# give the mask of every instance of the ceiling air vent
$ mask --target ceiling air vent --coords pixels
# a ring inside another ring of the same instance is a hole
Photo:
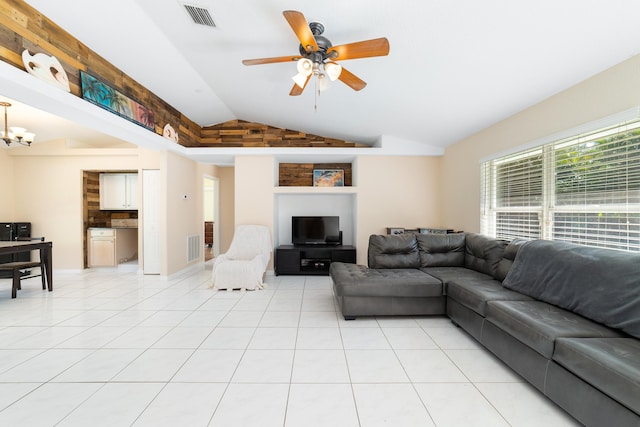
[[[217,27],[211,16],[208,10],[204,8],[192,5],[187,4],[183,4],[184,7],[194,22],[194,23],[211,27]]]

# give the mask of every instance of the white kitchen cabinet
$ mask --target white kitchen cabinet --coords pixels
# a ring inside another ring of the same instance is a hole
[[[115,230],[103,228],[96,228],[94,229],[89,229],[87,234],[88,254],[88,267],[97,267],[116,266],[116,245]]]
[[[138,173],[102,173],[100,176],[100,210],[138,210]]]
[[[88,267],[114,267],[121,263],[137,259],[137,228],[89,228],[87,232],[88,258]]]

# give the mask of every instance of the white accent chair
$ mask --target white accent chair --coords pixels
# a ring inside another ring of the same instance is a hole
[[[230,291],[234,289],[247,290],[264,289],[265,285],[263,280],[273,249],[269,227],[261,225],[241,225],[236,228],[230,247],[227,252],[214,258],[211,287],[215,289],[226,289]]]

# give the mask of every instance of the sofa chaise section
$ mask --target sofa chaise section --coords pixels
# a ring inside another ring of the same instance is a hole
[[[330,267],[330,275],[337,301],[345,320],[352,320],[359,316],[388,315],[410,315],[445,314],[445,300],[441,281],[419,270],[419,258],[417,242],[408,235],[386,240],[383,236],[371,236],[368,255],[370,268],[366,266],[337,262],[332,263]]]

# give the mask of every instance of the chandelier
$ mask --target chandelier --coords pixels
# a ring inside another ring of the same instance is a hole
[[[14,127],[8,128],[7,112],[7,108],[11,106],[11,103],[5,102],[0,102],[0,106],[4,107],[4,131],[2,139],[8,146],[12,143],[17,143],[26,146],[30,146],[34,139],[35,135],[34,133],[27,132],[25,128],[18,127]]]

